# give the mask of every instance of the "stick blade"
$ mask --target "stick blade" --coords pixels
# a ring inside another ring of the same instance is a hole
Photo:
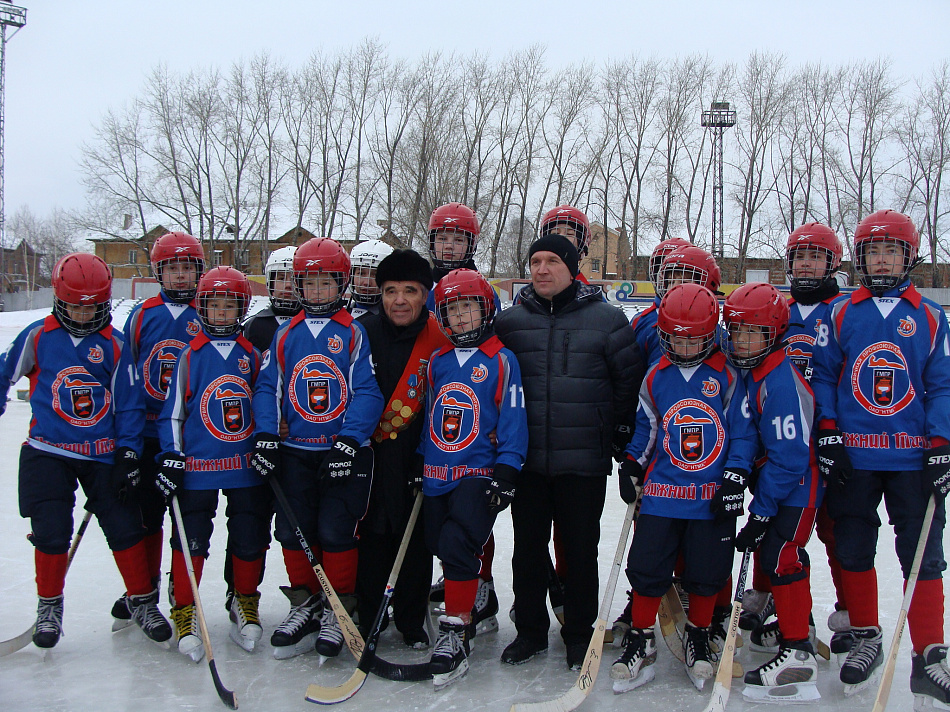
[[[325,687],[314,684],[308,686],[305,699],[316,704],[329,705],[340,703],[354,696],[361,688],[365,682],[367,674],[358,668],[349,679],[341,685],[334,687]]]
[[[11,654],[27,646],[32,640],[34,629],[33,625],[30,628],[19,635],[8,640],[0,642],[0,657]]]
[[[212,658],[209,662],[209,666],[216,691],[223,704],[232,710],[238,708],[238,703],[235,694],[224,686],[216,668],[215,662]]]

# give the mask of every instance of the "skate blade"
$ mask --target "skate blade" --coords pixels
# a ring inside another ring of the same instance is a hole
[[[170,650],[171,646],[171,638],[165,641],[159,641],[149,638],[143,631],[143,636],[150,642],[158,647],[163,650]]]
[[[435,690],[439,690],[445,688],[466,675],[469,669],[469,665],[467,659],[463,659],[457,668],[447,673],[437,674],[433,675],[433,686]]]
[[[279,646],[273,647],[273,657],[278,660],[290,659],[299,655],[309,653],[315,649],[317,633],[309,634],[293,645],[287,646]]]
[[[950,705],[928,695],[914,693],[914,703],[913,708],[915,712],[931,712],[934,710],[950,710]]]
[[[229,637],[234,643],[247,652],[251,653],[255,650],[260,639],[261,635],[259,635],[255,638],[244,637],[236,628],[236,626],[232,626],[229,632]]]
[[[703,691],[706,681],[712,677],[712,671],[705,677],[695,674],[693,670],[684,665],[688,676],[693,685],[699,691]]]
[[[476,635],[485,634],[495,632],[499,629],[499,626],[496,615],[492,615],[476,624]]]
[[[184,656],[188,658],[193,662],[197,664],[204,658],[204,648],[200,641],[193,647],[187,647],[183,649],[179,647],[178,651]]]
[[[655,670],[653,665],[640,669],[635,677],[623,679],[614,679],[612,670],[611,669],[612,688],[614,694],[623,694],[646,684],[655,678]]]
[[[822,699],[815,683],[792,683],[771,687],[752,685],[745,685],[742,693],[744,698],[750,701],[771,704],[805,704],[814,702]]]
[[[870,687],[875,686],[877,681],[881,675],[881,667],[879,666],[871,675],[867,680],[856,684],[843,684],[845,698],[846,697],[851,697]]]
[[[111,628],[112,632],[117,632],[125,629],[132,625],[133,621],[130,619],[113,619],[112,626]]]

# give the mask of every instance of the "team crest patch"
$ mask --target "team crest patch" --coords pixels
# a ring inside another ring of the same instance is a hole
[[[186,331],[188,335],[193,337],[198,335],[201,329],[199,321],[195,319],[188,322],[186,326]]]
[[[911,337],[916,331],[916,324],[912,317],[900,318],[898,329],[899,334],[904,337]]]
[[[479,419],[480,409],[477,397],[473,390],[465,384],[451,383],[442,387],[434,400],[432,407],[430,421],[430,436],[436,447],[445,452],[456,452],[465,448],[475,440],[479,431]]]
[[[473,369],[471,376],[472,382],[476,383],[480,383],[486,380],[488,373],[487,369],[481,365],[475,365]]]
[[[69,424],[81,427],[91,427],[98,423],[107,413],[111,404],[111,393],[80,365],[61,370],[52,384],[52,406],[55,412]]]
[[[815,343],[815,338],[804,334],[797,334],[787,339],[785,350],[788,358],[800,373],[804,374],[808,372]]]
[[[161,401],[165,399],[175,366],[182,350],[185,346],[184,342],[174,339],[168,339],[159,342],[155,345],[143,365],[143,379],[146,392],[152,397]]]
[[[343,342],[341,338],[335,335],[329,337],[327,347],[330,352],[336,354],[341,352],[343,348]]]
[[[679,402],[668,411],[663,420],[665,436],[663,445],[673,464],[686,471],[697,471],[709,466],[722,454],[725,440],[725,431],[715,410],[705,402],[697,399],[686,399]]]
[[[890,416],[902,410],[913,401],[916,394],[908,373],[907,363],[899,347],[889,342],[879,342],[864,349],[854,362],[851,373],[851,384],[854,395],[859,404],[872,414],[883,416]]]
[[[310,422],[322,423],[330,421],[338,417],[344,412],[348,398],[348,388],[344,375],[331,359],[321,354],[312,354],[299,361],[294,368],[289,380],[289,397],[294,410],[302,417]]]
[[[248,356],[241,356],[238,360],[238,368],[241,373],[246,374],[250,372],[250,360]]]
[[[230,374],[225,374],[212,381],[205,389],[199,402],[200,416],[208,432],[216,438],[226,442],[233,442],[247,439],[251,435],[253,428],[253,418],[251,412],[251,396],[249,386],[245,380]]]
[[[714,397],[720,393],[720,386],[719,381],[713,378],[709,378],[702,383],[702,392],[704,396],[710,397]]]
[[[96,346],[90,347],[87,357],[91,363],[101,363],[104,358],[104,353],[102,348],[98,345]]]

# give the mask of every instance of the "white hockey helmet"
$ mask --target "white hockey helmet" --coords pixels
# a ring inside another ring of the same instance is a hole
[[[393,252],[393,247],[381,240],[371,239],[354,246],[350,252],[351,270],[351,294],[357,303],[364,306],[377,304],[381,299],[381,291],[376,282],[376,269],[381,261]]]
[[[273,251],[268,256],[265,267],[266,285],[272,306],[276,311],[286,313],[294,313],[299,310],[300,305],[293,293],[289,296],[283,296],[275,297],[276,282],[278,274],[283,273],[293,282],[293,261],[296,250],[295,246],[286,246]]]

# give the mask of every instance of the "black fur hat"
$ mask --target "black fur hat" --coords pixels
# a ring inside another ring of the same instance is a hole
[[[382,291],[385,281],[412,281],[419,282],[427,290],[431,290],[433,283],[432,270],[427,260],[418,253],[411,249],[397,249],[380,262],[376,270],[376,283]]]

